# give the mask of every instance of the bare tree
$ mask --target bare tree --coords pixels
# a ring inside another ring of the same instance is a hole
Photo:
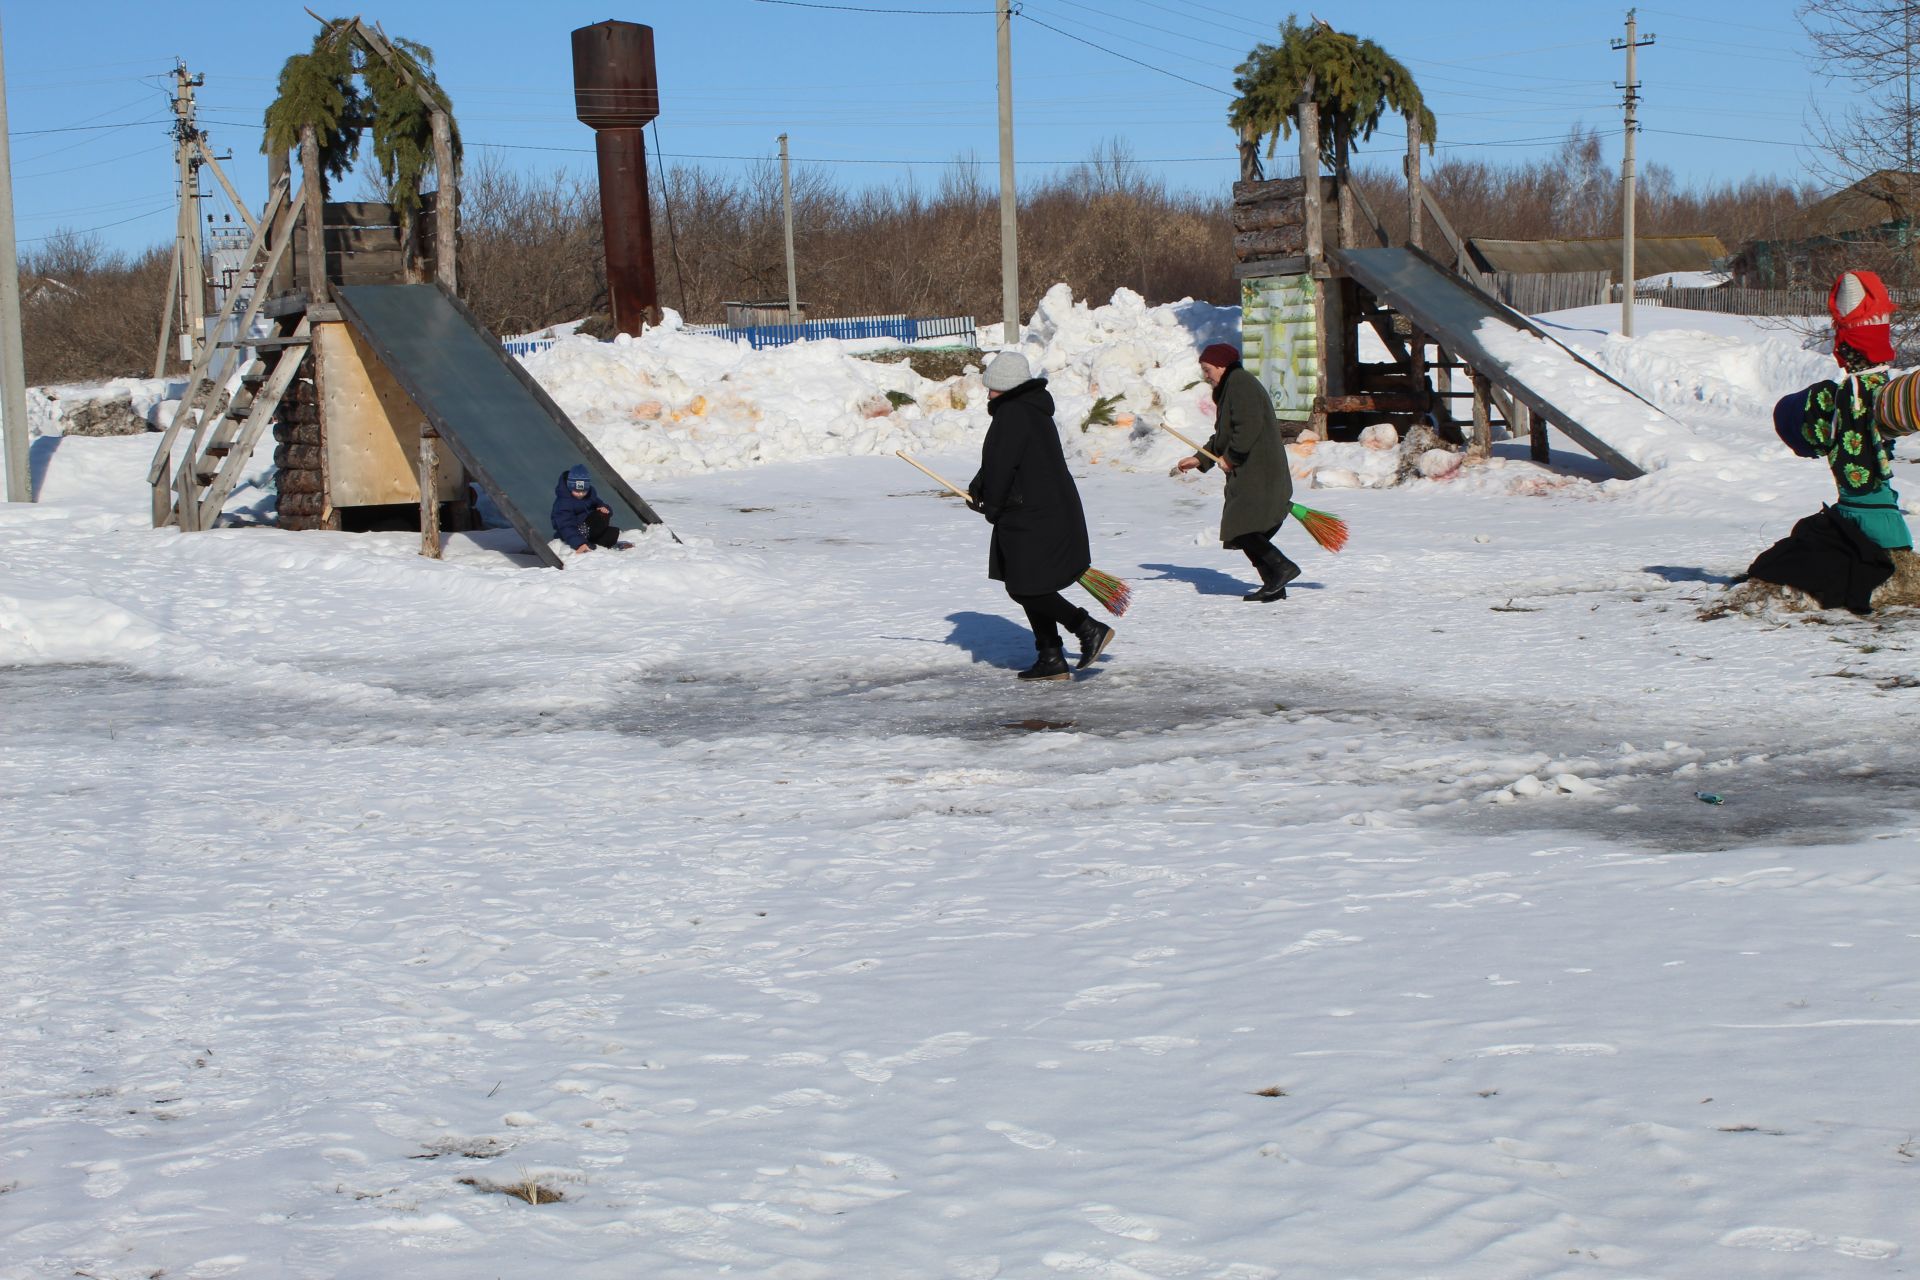
[[[36,385],[85,381],[137,374],[150,366],[160,309],[168,285],[170,249],[162,246],[139,253],[111,252],[97,237],[62,230],[21,256],[22,330],[28,381]]]
[[[1887,168],[1906,174],[1920,173],[1920,44],[1920,3],[1915,0],[1803,0],[1797,12],[1827,82],[1850,87],[1849,105],[1816,111],[1823,149],[1844,183]]]

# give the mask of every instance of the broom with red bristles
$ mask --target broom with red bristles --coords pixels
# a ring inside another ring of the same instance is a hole
[[[1310,508],[1296,502],[1291,504],[1290,513],[1320,546],[1332,553],[1337,553],[1343,549],[1348,539],[1348,528],[1344,520],[1332,514]],[[1166,424],[1160,423],[1161,429],[1224,468],[1224,460]]]
[[[1125,581],[1098,569],[1089,567],[1078,579],[1078,584],[1090,593],[1103,607],[1116,616],[1124,616],[1131,601],[1131,588]],[[972,502],[972,495],[922,464],[905,451],[896,451],[896,455],[964,500]]]

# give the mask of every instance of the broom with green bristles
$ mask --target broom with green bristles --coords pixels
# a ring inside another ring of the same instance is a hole
[[[1332,553],[1341,552],[1348,539],[1348,527],[1342,519],[1330,513],[1316,510],[1297,503],[1291,503],[1290,513],[1320,546]],[[1224,468],[1224,460],[1166,424],[1160,423],[1161,429]]]
[[[1131,589],[1125,581],[1098,569],[1089,567],[1078,579],[1078,584],[1090,593],[1103,607],[1116,616],[1124,616],[1130,603]],[[925,466],[905,451],[896,451],[896,455],[956,495],[969,502],[973,501],[972,495]]]

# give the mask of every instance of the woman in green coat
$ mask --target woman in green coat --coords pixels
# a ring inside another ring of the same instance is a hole
[[[1215,429],[1203,452],[1180,460],[1178,471],[1210,470],[1214,464],[1207,452],[1221,458],[1226,478],[1220,537],[1224,548],[1243,551],[1260,576],[1263,586],[1241,597],[1247,602],[1269,602],[1286,599],[1286,584],[1299,576],[1301,569],[1271,543],[1292,506],[1292,473],[1270,397],[1256,377],[1241,364],[1239,350],[1223,342],[1208,346],[1200,355],[1202,375],[1211,385],[1216,410]]]

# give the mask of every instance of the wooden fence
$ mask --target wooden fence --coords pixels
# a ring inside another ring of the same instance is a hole
[[[1487,277],[1497,295],[1510,306],[1527,315],[1606,303],[1612,295],[1609,273],[1605,271],[1560,273],[1520,273],[1496,272]]]
[[[1637,304],[1753,316],[1791,316],[1826,317],[1828,313],[1828,291],[1819,289],[1758,289],[1723,285],[1703,288],[1641,289],[1636,294]],[[1920,301],[1920,290],[1892,290],[1896,306],[1902,311],[1912,311]],[[1611,289],[1612,301],[1619,302],[1619,289],[1616,285]]]
[[[1819,289],[1764,289],[1723,286],[1685,288],[1642,288],[1636,292],[1637,305],[1668,307],[1736,315],[1826,317],[1829,293]],[[1488,277],[1496,294],[1506,303],[1528,316],[1582,306],[1621,303],[1621,290],[1604,271],[1572,273],[1495,273]],[[1920,307],[1920,290],[1893,290],[1896,305],[1906,313]]]

